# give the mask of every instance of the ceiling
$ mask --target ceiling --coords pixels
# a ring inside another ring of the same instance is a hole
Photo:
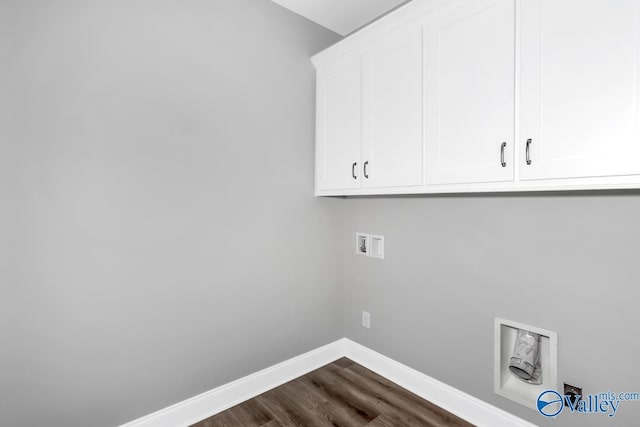
[[[271,0],[274,2],[341,35],[345,35],[352,32],[382,15],[406,1],[407,0]]]

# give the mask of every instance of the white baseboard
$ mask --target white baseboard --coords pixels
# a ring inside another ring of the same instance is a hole
[[[384,377],[419,396],[479,427],[538,427],[533,424],[494,406],[424,374],[346,338],[344,346],[346,351],[344,356]]]
[[[448,411],[480,427],[536,427],[535,425],[461,391],[456,389],[348,339],[344,338],[332,343],[219,387],[156,412],[123,425],[120,427],[187,427],[280,385],[332,362],[342,357],[347,357],[352,360]]]
[[[120,427],[187,427],[283,384],[332,362],[344,356],[344,338],[306,353],[216,388],[168,407],[123,425]]]

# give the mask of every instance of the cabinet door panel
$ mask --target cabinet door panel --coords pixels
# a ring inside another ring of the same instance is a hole
[[[361,167],[361,148],[362,90],[361,56],[354,54],[320,68],[317,75],[317,131],[316,154],[316,187],[320,190],[352,189],[360,187],[361,175],[359,171]],[[352,165],[356,163],[354,170],[357,180],[352,177]]]
[[[638,136],[638,100],[639,56],[638,27],[640,2],[635,0],[528,0],[522,2],[521,103],[521,179],[571,178],[635,174],[640,173],[640,140]],[[531,139],[529,154],[531,164],[527,164],[526,139]]]
[[[510,181],[514,178],[513,154],[515,103],[515,15],[514,0],[455,0],[429,13],[424,22],[425,47],[426,157],[427,184],[437,184]],[[502,157],[502,143],[507,143]]]
[[[422,111],[422,44],[420,27],[416,25],[396,30],[369,44],[365,50],[363,63],[364,73],[363,111],[364,115],[363,129],[364,147],[362,160],[366,163],[366,175],[363,182],[364,187],[392,187],[422,185],[423,176]]]

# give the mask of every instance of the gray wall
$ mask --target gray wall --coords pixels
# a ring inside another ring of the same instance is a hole
[[[606,391],[640,391],[640,344],[638,340],[640,281],[638,270],[640,251],[640,193],[636,192],[614,193],[588,193],[438,196],[358,199],[345,200],[343,243],[345,262],[345,318],[346,336],[451,385],[540,425],[547,426],[636,426],[640,417],[640,402],[622,403],[615,420],[596,415],[572,416],[563,413],[556,422],[548,422],[537,413],[493,394],[493,321],[497,316],[549,329],[558,332],[559,383],[572,381],[583,386],[585,394]],[[385,235],[385,261],[356,256],[354,243],[356,231]],[[371,313],[371,330],[360,328],[360,314],[363,309]]]
[[[313,198],[314,73],[309,56],[338,40],[337,36],[265,0],[82,0],[48,1],[0,0],[0,228],[0,426],[109,426],[125,422],[342,337],[342,261],[340,253],[340,201]]]

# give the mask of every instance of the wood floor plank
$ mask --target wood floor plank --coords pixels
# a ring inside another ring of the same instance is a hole
[[[275,389],[257,397],[256,400],[269,414],[272,419],[282,426],[296,426],[305,427],[304,420],[299,419],[296,414],[291,412],[287,407],[283,405],[280,399],[279,393]]]
[[[344,368],[346,368],[354,364],[355,362],[345,357],[339,359],[332,363],[335,365]]]
[[[229,411],[238,421],[243,426],[266,426],[272,419],[268,412],[253,399],[250,400],[245,402],[230,409]]]
[[[323,410],[332,414],[343,423],[356,426],[363,425],[375,418],[378,414],[369,413],[363,408],[352,400],[347,398],[347,394],[342,392],[336,385],[328,384],[324,381],[320,381],[310,376],[305,376],[299,380],[309,387],[315,389],[327,400],[327,404],[323,405]]]
[[[320,393],[317,389],[310,387],[301,377],[288,384],[285,391],[291,398],[294,398],[308,406],[313,408],[318,407],[328,402],[324,395]]]
[[[361,396],[356,389],[349,384],[342,383],[340,379],[331,372],[332,365],[328,365],[320,371],[313,372],[305,376],[309,382],[327,396],[327,400],[333,402],[337,405],[343,407],[353,414],[358,416],[366,423],[371,421],[380,414],[374,404],[367,399],[366,396]]]
[[[335,383],[342,385],[351,392],[351,398],[360,405],[379,415],[384,414],[393,421],[396,426],[401,427],[422,427],[431,425],[416,417],[410,412],[396,406],[391,403],[384,394],[372,394],[370,389],[364,386],[359,378],[349,378],[348,369],[341,369],[335,366],[328,366],[323,370],[325,376],[332,377]]]
[[[385,415],[380,415],[380,416],[376,418],[365,426],[369,427],[396,427],[393,422],[394,421],[390,419]]]
[[[261,396],[261,402],[270,413],[274,420],[285,426],[303,426],[332,427],[333,425],[321,412],[317,410],[317,404],[305,405],[306,402],[296,401],[295,396],[291,396],[290,391],[282,388],[277,388]]]
[[[321,408],[327,402],[323,399],[317,399],[317,395],[311,390],[303,388],[298,381],[292,381],[288,387],[279,388],[279,398],[282,405],[291,413],[295,413],[296,419],[300,420],[305,426],[331,427],[335,425],[332,418]]]
[[[392,405],[403,411],[410,413],[416,417],[429,425],[439,426],[442,425],[456,427],[463,427],[470,426],[469,423],[426,400],[403,388],[392,382],[357,364],[356,363],[344,370],[343,374],[348,377],[353,377],[353,381],[359,381],[370,390],[371,393],[387,400]]]
[[[207,419],[196,425],[199,427],[237,427],[241,425],[239,420],[228,410],[226,410]]]
[[[361,427],[473,427],[471,424],[425,400],[407,390],[346,358],[342,358],[317,370],[305,375],[192,426],[199,427]]]
[[[318,414],[318,417],[327,422],[332,426],[346,426],[359,425],[362,421],[359,419],[355,419],[343,405],[336,405],[336,402],[328,401],[316,388],[312,386],[302,378],[291,383],[292,398],[299,396],[305,396],[305,398],[310,400],[306,407],[311,407],[314,413]]]
[[[362,414],[359,410],[343,402],[334,400],[322,390],[317,387],[306,375],[298,379],[297,384],[305,389],[310,393],[317,396],[318,401],[324,402],[316,408],[327,419],[335,426],[357,426],[366,424],[368,418]]]

